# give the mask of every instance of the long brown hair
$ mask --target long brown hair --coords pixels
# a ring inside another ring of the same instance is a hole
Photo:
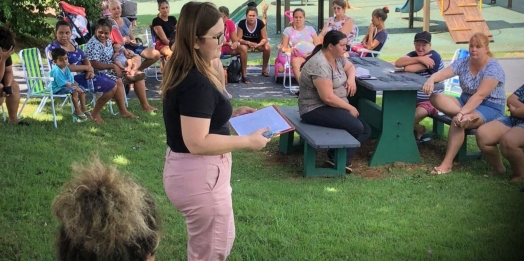
[[[167,62],[165,67],[164,78],[160,86],[162,98],[166,98],[166,93],[180,84],[186,77],[191,69],[195,67],[211,81],[220,90],[224,89],[217,77],[217,73],[211,65],[210,61],[205,60],[202,56],[199,50],[194,48],[197,41],[205,41],[205,39],[198,39],[198,36],[203,36],[222,18],[221,14],[213,3],[207,2],[188,2],[182,7],[177,25],[181,30],[177,30],[173,49],[175,50],[170,58]]]

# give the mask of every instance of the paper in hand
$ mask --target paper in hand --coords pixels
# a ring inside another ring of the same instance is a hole
[[[283,117],[276,109],[274,106],[269,106],[251,113],[246,114],[235,117],[230,119],[230,123],[232,127],[239,136],[249,135],[255,131],[261,129],[268,127],[272,133],[277,134],[289,130],[293,128]]]

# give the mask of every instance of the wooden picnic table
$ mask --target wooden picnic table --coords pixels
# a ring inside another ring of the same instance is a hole
[[[379,137],[374,149],[373,154],[369,162],[369,166],[375,166],[398,162],[417,163],[421,160],[420,155],[414,135],[414,119],[416,104],[416,99],[417,91],[421,89],[427,79],[414,73],[404,72],[393,73],[395,67],[390,63],[383,61],[378,58],[359,58],[348,58],[357,68],[361,67],[369,70],[372,77],[378,78],[374,80],[361,80],[357,78],[356,82],[357,86],[357,91],[355,97],[348,97],[351,104],[357,108],[361,118],[365,120],[372,128],[373,132],[372,137]],[[376,105],[376,93],[382,91],[382,106]],[[443,84],[435,84],[435,90],[440,90],[444,88]]]

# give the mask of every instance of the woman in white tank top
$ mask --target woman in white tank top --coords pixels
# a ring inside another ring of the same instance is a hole
[[[319,36],[321,39],[328,32],[332,30],[337,30],[343,33],[347,36],[348,46],[351,45],[354,40],[357,36],[357,27],[353,19],[346,15],[345,12],[346,6],[346,2],[342,0],[333,0],[333,6],[335,17],[329,17],[324,26]]]

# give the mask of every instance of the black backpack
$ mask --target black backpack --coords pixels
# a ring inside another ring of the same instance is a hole
[[[241,79],[242,75],[241,70],[242,70],[240,62],[237,56],[235,56],[231,58],[231,61],[227,68],[227,82],[230,83],[238,83]]]

